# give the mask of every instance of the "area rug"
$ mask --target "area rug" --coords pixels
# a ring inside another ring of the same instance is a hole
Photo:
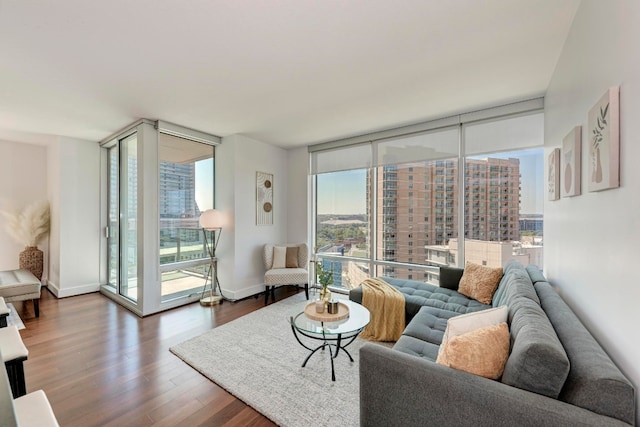
[[[6,303],[7,307],[10,311],[10,313],[8,317],[7,318],[7,324],[8,326],[12,325],[16,326],[18,330],[25,329],[25,326],[12,303]]]
[[[294,338],[288,319],[305,300],[303,294],[297,294],[284,300],[251,313],[171,348],[172,352],[208,378],[279,425],[284,426],[359,426],[359,381],[358,371],[359,349],[366,341],[358,339],[347,348],[354,359],[353,363],[342,353],[335,360],[336,382],[331,381],[331,368],[328,350],[316,352],[302,369],[301,364],[309,353]],[[307,340],[313,349],[320,341]]]

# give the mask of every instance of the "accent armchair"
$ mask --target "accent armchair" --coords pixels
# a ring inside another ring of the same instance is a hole
[[[299,244],[265,244],[263,252],[263,259],[266,271],[264,276],[265,286],[265,305],[269,302],[269,293],[275,303],[275,287],[285,285],[292,285],[297,287],[304,286],[306,299],[309,299],[308,282],[308,270],[309,254],[307,245],[304,243]]]

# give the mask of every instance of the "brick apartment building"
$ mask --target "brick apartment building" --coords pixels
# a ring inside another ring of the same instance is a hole
[[[378,217],[377,228],[377,258],[397,262],[438,265],[455,263],[453,256],[443,256],[441,250],[435,259],[430,258],[430,248],[447,245],[450,239],[458,238],[458,220],[459,208],[458,191],[459,185],[457,160],[439,160],[421,164],[394,166],[381,166],[378,172],[377,183],[379,195],[377,206]],[[487,158],[483,159],[467,159],[465,171],[465,239],[493,242],[509,242],[519,239],[520,168],[518,159]],[[398,277],[415,276],[397,269],[393,274]]]

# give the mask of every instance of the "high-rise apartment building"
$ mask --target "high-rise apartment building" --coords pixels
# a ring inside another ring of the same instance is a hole
[[[195,163],[182,164],[170,162],[160,162],[160,171],[159,210],[160,218],[198,218],[200,213],[195,198]]]
[[[457,160],[438,160],[419,165],[384,166],[379,168],[377,176],[378,197],[377,206],[377,258],[397,262],[421,264],[451,264],[455,260],[439,256],[437,261],[430,259],[426,247],[441,246],[458,237],[458,216],[461,212],[458,197],[459,177]],[[518,159],[485,158],[487,159],[466,159],[464,188],[465,192],[465,239],[494,242],[505,242],[519,240],[520,171]]]

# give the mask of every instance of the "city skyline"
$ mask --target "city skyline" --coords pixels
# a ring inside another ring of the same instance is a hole
[[[317,191],[317,207],[319,215],[365,215],[367,211],[366,200],[366,168],[321,174],[317,175],[317,187],[323,191]],[[520,214],[542,214],[544,195],[543,189],[544,170],[543,166],[544,160],[542,148],[531,149],[477,156],[467,157],[471,159],[478,159],[495,158],[502,159],[511,157],[520,160],[521,187],[521,197]],[[336,207],[340,207],[339,211]]]

